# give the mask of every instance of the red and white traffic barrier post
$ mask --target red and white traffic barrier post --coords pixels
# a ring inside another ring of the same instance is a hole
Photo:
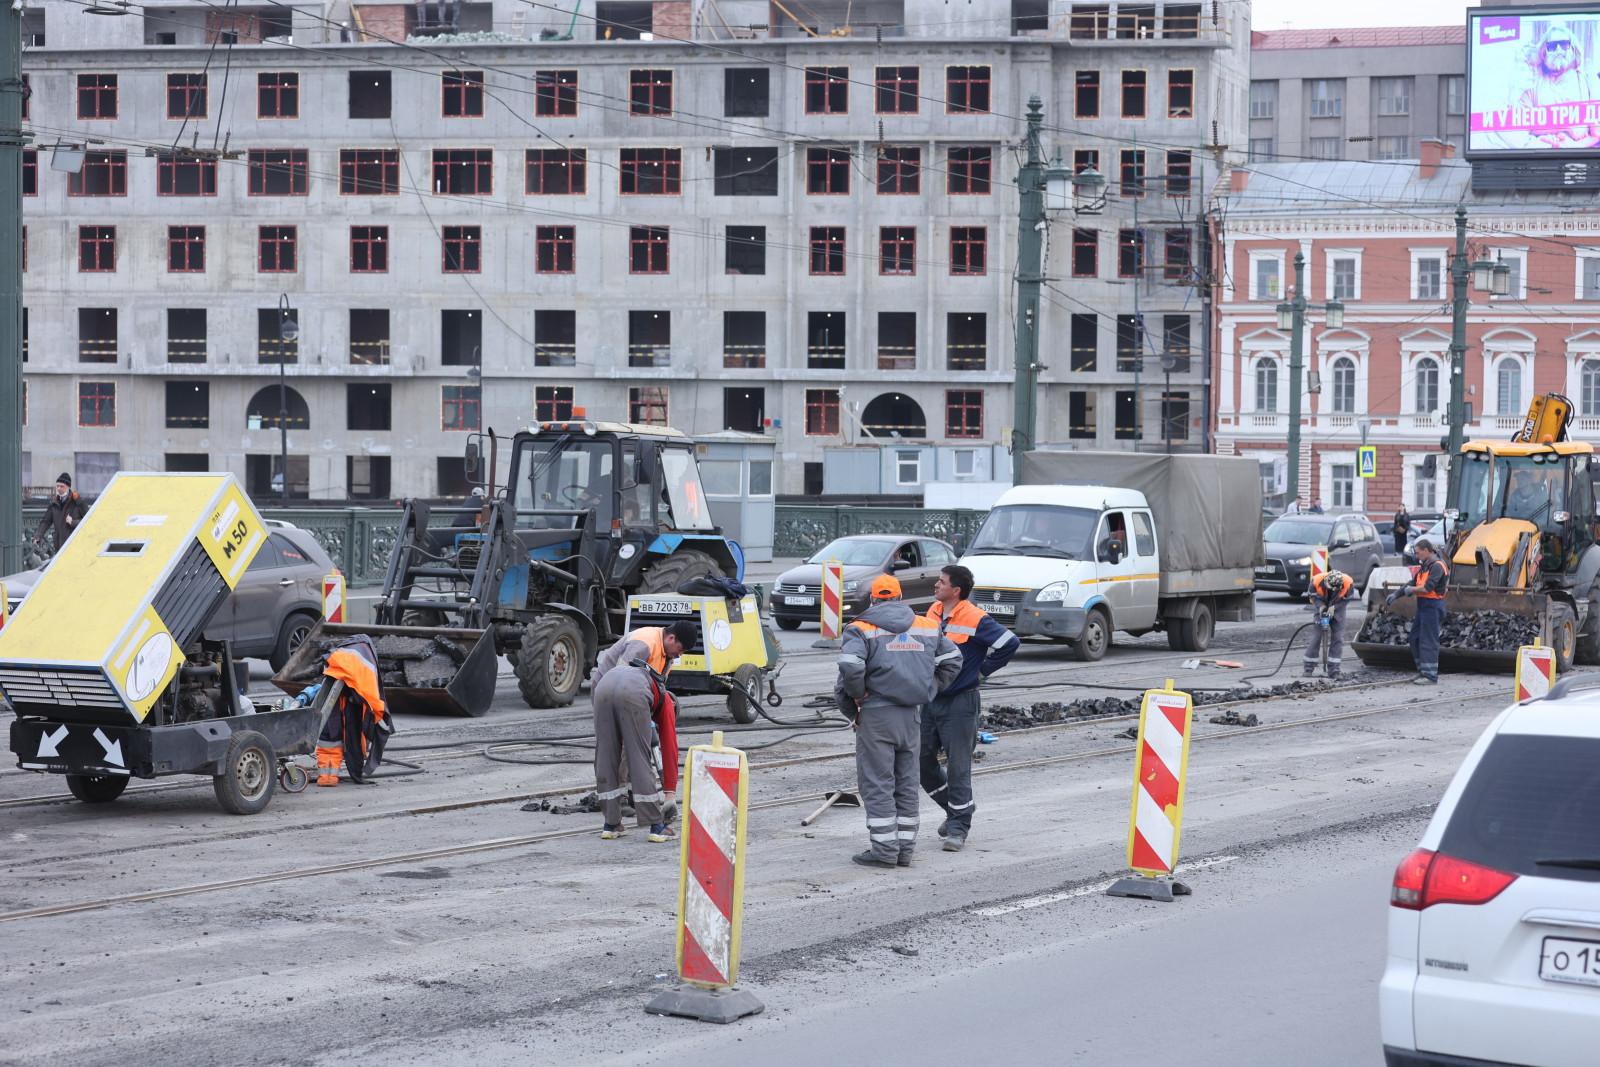
[[[345,623],[345,579],[341,572],[336,570],[332,573],[324,576],[322,584],[323,620],[330,623]]]
[[[822,564],[821,609],[820,619],[821,639],[813,644],[813,648],[837,648],[842,634],[842,612],[843,590],[842,565],[837,559],[831,559]]]
[[[1106,894],[1171,902],[1177,895],[1190,895],[1190,888],[1172,878],[1178,850],[1192,718],[1191,695],[1175,690],[1171,679],[1164,690],[1146,690],[1140,715],[1136,745],[1135,779],[1127,845],[1127,863],[1136,876],[1117,880]]]
[[[1518,651],[1515,679],[1515,699],[1518,702],[1546,697],[1553,686],[1557,670],[1556,650],[1537,641],[1533,645],[1521,646]]]
[[[4,583],[0,583],[0,631],[9,621],[9,603],[5,588]]]
[[[677,970],[684,985],[658,994],[644,1008],[648,1013],[686,1016],[722,1024],[765,1009],[760,1000],[747,990],[734,988],[739,963],[748,789],[748,764],[744,751],[722,746],[722,732],[716,731],[710,744],[690,748],[683,780],[683,808],[679,903],[676,937]]]

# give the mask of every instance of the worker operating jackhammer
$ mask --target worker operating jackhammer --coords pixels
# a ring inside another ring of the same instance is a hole
[[[1303,674],[1307,679],[1314,675],[1326,643],[1326,677],[1337,680],[1341,675],[1346,628],[1346,612],[1349,600],[1354,591],[1354,583],[1348,576],[1337,570],[1331,570],[1314,578],[1309,592],[1314,623],[1303,657]]]
[[[920,734],[919,707],[944,690],[960,672],[962,653],[934,624],[900,602],[901,586],[893,576],[881,575],[871,584],[872,605],[843,630],[835,695],[842,708],[854,711],[858,781],[869,833],[869,850],[851,857],[859,865],[890,868],[911,865],[918,830],[920,801],[918,773]]]
[[[1426,538],[1417,540],[1415,550],[1420,565],[1413,583],[1386,598],[1386,605],[1391,604],[1400,596],[1415,596],[1416,608],[1410,631],[1409,643],[1418,674],[1412,680],[1413,684],[1437,684],[1440,653],[1440,633],[1447,610],[1445,604],[1449,573],[1447,566],[1439,556],[1433,543]]]
[[[602,839],[622,837],[622,796],[629,791],[618,771],[625,758],[634,791],[635,818],[640,828],[649,827],[650,842],[666,842],[674,836],[662,817],[663,792],[642,792],[655,784],[655,770],[651,756],[651,718],[662,697],[665,677],[673,661],[695,643],[697,631],[693,623],[681,620],[666,627],[641,627],[622,638],[602,655],[591,676],[596,744],[595,758],[596,790],[603,814]]]

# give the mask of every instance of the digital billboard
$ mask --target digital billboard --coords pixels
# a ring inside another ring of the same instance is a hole
[[[1600,156],[1600,5],[1585,10],[1569,8],[1524,8],[1468,12],[1468,115],[1467,152],[1472,157],[1519,157]]]

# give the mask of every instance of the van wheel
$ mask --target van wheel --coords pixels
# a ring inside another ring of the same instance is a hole
[[[1207,650],[1214,631],[1214,619],[1209,601],[1201,600],[1196,603],[1194,616],[1190,618],[1172,618],[1168,620],[1168,635],[1169,649],[1182,652],[1203,652]]]
[[[1102,659],[1111,643],[1111,628],[1110,621],[1103,610],[1097,608],[1089,610],[1085,623],[1084,629],[1079,639],[1073,643],[1073,651],[1078,660],[1086,662],[1095,662]]]

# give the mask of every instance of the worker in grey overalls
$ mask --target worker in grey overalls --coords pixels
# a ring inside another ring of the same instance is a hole
[[[855,712],[857,777],[869,834],[869,849],[851,858],[860,865],[889,868],[910,866],[917,836],[920,800],[919,762],[921,743],[919,708],[955,681],[962,664],[962,652],[930,621],[900,602],[901,584],[891,575],[881,575],[872,583],[872,605],[843,630],[835,696],[843,709]]]
[[[1314,619],[1314,623],[1303,658],[1304,677],[1313,677],[1321,655],[1323,641],[1327,643],[1326,676],[1330,679],[1338,679],[1341,675],[1346,626],[1346,613],[1349,600],[1354,592],[1354,583],[1348,576],[1337,570],[1331,570],[1314,578],[1308,591]]]

